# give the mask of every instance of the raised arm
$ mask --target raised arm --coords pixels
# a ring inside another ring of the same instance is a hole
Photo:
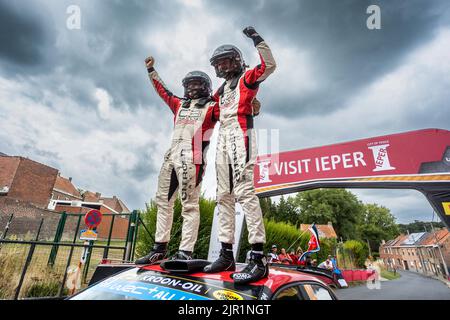
[[[166,86],[154,68],[154,64],[155,60],[153,57],[148,57],[145,61],[149,76],[151,82],[153,86],[158,94],[170,108],[174,114],[176,114],[181,104],[181,99],[174,95]]]
[[[246,36],[253,40],[254,44],[258,51],[260,56],[261,63],[254,68],[246,72],[245,77],[245,84],[251,89],[256,89],[260,83],[266,79],[269,75],[273,73],[276,68],[276,63],[273,57],[271,50],[267,44],[263,39],[256,31],[253,27],[248,27],[243,30],[243,32]]]

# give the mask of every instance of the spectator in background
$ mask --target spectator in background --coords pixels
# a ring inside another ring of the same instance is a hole
[[[280,261],[277,251],[277,247],[274,243],[271,248],[271,254],[270,252],[268,256],[269,262],[270,263],[279,263]]]
[[[326,269],[332,271],[333,269],[333,265],[332,260],[331,262],[332,257],[330,254],[327,259],[318,265],[318,268]]]
[[[309,267],[313,266],[313,262],[312,258],[308,255],[306,258],[306,266]]]
[[[293,262],[293,261],[290,257],[286,252],[285,248],[283,248],[282,247],[281,252],[278,256],[279,261],[284,264],[292,264]]]
[[[335,256],[334,255],[331,259],[332,264],[333,268],[334,269],[338,269],[337,264],[337,257]]]
[[[299,260],[299,256],[297,256],[293,250],[289,253],[289,257],[291,258],[292,262],[292,264],[297,264],[298,258]]]
[[[304,259],[301,263],[299,260],[303,254],[303,251],[301,247],[298,247],[296,251],[296,253],[297,259],[293,261],[298,265],[305,265],[305,261]]]

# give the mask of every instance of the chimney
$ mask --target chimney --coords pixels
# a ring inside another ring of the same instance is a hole
[[[72,182],[72,177],[69,177],[68,181],[69,179],[69,182]]]
[[[328,226],[332,226],[332,222],[330,220],[328,223]]]
[[[97,192],[95,194],[97,198],[100,198],[101,197],[101,193]]]

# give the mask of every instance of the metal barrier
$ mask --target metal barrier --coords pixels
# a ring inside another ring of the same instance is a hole
[[[83,214],[78,214],[62,212],[55,234],[53,241],[43,241],[39,240],[44,219],[41,219],[39,227],[33,240],[30,241],[6,239],[10,226],[13,222],[14,214],[11,215],[5,228],[0,237],[0,252],[6,247],[2,245],[10,244],[30,246],[26,259],[21,272],[19,281],[15,290],[14,299],[18,299],[28,270],[37,246],[46,246],[51,248],[47,264],[48,267],[53,268],[57,260],[60,247],[69,247],[70,249],[64,271],[64,275],[59,288],[58,297],[62,297],[66,283],[68,274],[68,270],[71,265],[74,251],[77,248],[87,248],[88,252],[84,265],[82,275],[82,283],[86,284],[92,255],[93,249],[103,249],[103,259],[108,259],[111,250],[123,250],[122,260],[127,261],[133,261],[136,242],[138,235],[138,229],[140,225],[150,234],[142,220],[139,212],[136,210],[130,213],[118,214],[103,214],[103,216],[111,216],[111,222],[106,245],[96,244],[92,240],[83,244],[77,243]],[[128,216],[128,225],[124,246],[111,245],[111,242],[114,229],[114,224],[118,215],[123,216]],[[68,242],[61,241],[67,220],[71,216],[77,217],[77,222],[75,232],[72,241]],[[0,270],[1,273],[6,270]]]

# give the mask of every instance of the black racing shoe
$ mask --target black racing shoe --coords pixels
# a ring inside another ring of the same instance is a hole
[[[155,244],[149,254],[136,260],[135,263],[137,265],[145,265],[154,264],[160,261],[165,259],[167,256],[167,244],[165,243],[158,243],[160,244]]]
[[[228,249],[221,249],[220,254],[218,259],[212,263],[213,264],[208,265],[203,269],[205,273],[217,273],[223,271],[235,271],[235,261],[233,257],[233,251]]]
[[[266,256],[261,252],[251,251],[250,256],[250,260],[247,266],[240,272],[235,273],[231,276],[236,284],[244,284],[257,281],[264,278],[268,276],[269,272],[269,268]]]
[[[169,260],[192,260],[192,252],[188,251],[179,250],[176,254],[172,256]]]

